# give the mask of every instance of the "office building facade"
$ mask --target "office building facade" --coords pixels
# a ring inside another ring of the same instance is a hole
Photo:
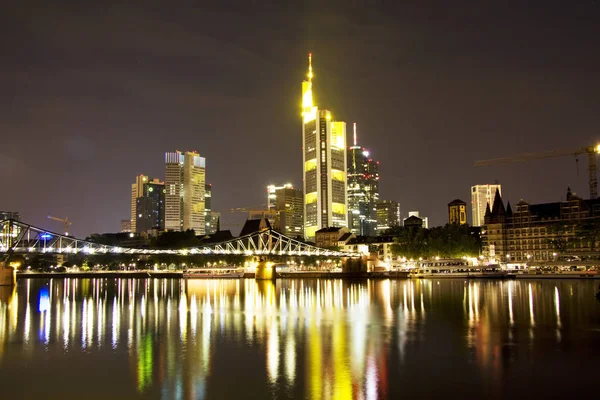
[[[125,219],[120,221],[120,232],[125,233],[131,233],[131,219]]]
[[[138,233],[154,231],[152,230],[160,231],[164,230],[165,190],[164,182],[162,182],[157,179],[144,182],[142,192],[144,194],[136,199],[136,220],[134,232]]]
[[[213,210],[212,207],[212,184],[205,184],[205,196],[204,194],[205,201],[205,234],[211,235],[215,233],[220,229],[219,224],[220,226],[220,213]]]
[[[376,204],[377,232],[380,234],[389,229],[403,225],[402,224],[400,210],[400,203],[395,201],[387,200],[378,200]]]
[[[303,191],[290,187],[284,187],[278,189],[276,192],[276,202],[275,209],[277,212],[277,225],[280,232],[289,237],[296,238],[304,238],[303,207]]]
[[[313,76],[312,67],[312,58],[309,54],[309,66],[308,79],[302,82],[302,109],[303,177],[304,209],[304,234],[306,239],[314,240],[316,231],[324,227],[347,227],[347,211],[346,174],[347,168],[346,145],[346,126],[345,122],[334,120],[330,111],[320,109],[313,103],[312,80]]]
[[[144,186],[148,181],[148,176],[142,174],[135,177],[135,182],[131,186],[131,221],[130,225],[131,232],[137,232],[136,228],[137,218],[136,208],[137,202],[137,198],[144,196]]]
[[[164,230],[164,214],[165,192],[164,183],[157,179],[149,180],[148,176],[142,174],[137,176],[131,187],[131,232],[139,233],[151,230]]]
[[[165,230],[184,231],[190,229],[194,230],[197,235],[205,234],[206,227],[205,214],[205,186],[206,160],[195,152],[182,152],[177,151],[165,153]]]
[[[357,127],[355,122],[353,128],[353,144],[348,151],[347,189],[348,209],[348,226],[353,234],[364,236],[375,236],[377,231],[377,210],[376,206],[379,199],[379,173],[378,169],[379,163],[370,158],[369,151],[357,144]]]
[[[271,185],[267,186],[267,209],[271,210],[272,209],[276,209],[277,207],[277,192],[278,190],[287,188],[289,189],[293,189],[293,185],[289,183],[281,186]]]
[[[487,205],[490,204],[490,208],[497,189],[502,195],[501,184],[483,184],[481,185],[476,185],[471,187],[471,196],[472,218],[472,226],[483,226],[484,224],[485,213]]]

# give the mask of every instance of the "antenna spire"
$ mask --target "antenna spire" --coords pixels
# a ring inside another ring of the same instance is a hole
[[[308,81],[311,82],[312,82],[313,75],[312,68],[312,53],[309,53],[309,64]]]
[[[358,123],[354,122],[353,127],[353,132],[354,146],[357,146],[357,124]]]

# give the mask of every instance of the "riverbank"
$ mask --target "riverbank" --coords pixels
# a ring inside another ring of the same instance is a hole
[[[323,279],[389,279],[387,278],[396,279],[408,279],[408,272],[393,271],[385,272],[367,272],[363,273],[341,272],[325,272],[309,271],[307,272],[278,272],[278,277],[282,279],[294,278]]]
[[[184,279],[182,271],[89,271],[87,272],[51,272],[47,273],[37,272],[33,272],[17,273],[17,280],[25,279],[72,278],[132,278],[136,279],[157,278],[161,278]],[[300,272],[277,272],[277,279],[346,279],[350,280],[355,279],[409,279],[408,272],[394,271],[361,273],[343,272],[326,272],[312,271]],[[559,274],[553,273],[528,273],[512,274],[510,273],[502,277],[468,277],[471,279],[475,278],[482,279],[584,279],[600,279],[600,274],[578,273],[563,273]],[[242,279],[255,279],[255,273],[245,273]],[[222,279],[219,275],[203,277],[205,279]],[[442,276],[435,277],[425,277],[422,279],[436,279],[447,278]],[[238,278],[227,278],[230,279],[240,279]]]
[[[182,272],[172,271],[165,272],[161,271],[97,271],[89,272],[51,272],[47,273],[39,272],[35,272],[17,273],[17,280],[25,279],[48,278],[150,278],[176,278],[180,279],[184,276]]]
[[[17,280],[25,279],[52,278],[140,278],[168,278],[183,279],[183,273],[180,271],[92,271],[86,272],[50,272],[48,273],[36,272],[17,273]],[[324,272],[308,271],[306,272],[282,272],[277,274],[279,279],[386,279],[390,278],[395,279],[404,279],[408,278],[408,273],[395,271],[385,272],[358,273],[344,272]],[[255,279],[255,273],[245,273],[243,279]],[[203,278],[205,279],[221,279],[218,275]]]
[[[583,272],[561,273],[540,272],[536,273],[527,273],[509,274],[509,278],[522,279],[600,279],[600,274],[594,273],[585,272],[581,271]]]

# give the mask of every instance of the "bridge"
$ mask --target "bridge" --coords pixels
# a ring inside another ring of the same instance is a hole
[[[349,252],[320,248],[288,237],[271,229],[267,229],[255,232],[239,237],[216,243],[209,243],[195,247],[180,249],[135,248],[129,247],[110,246],[80,239],[53,232],[19,221],[11,219],[0,221],[0,253],[31,253],[70,254],[130,254],[149,255],[153,254],[190,255],[242,255],[251,256],[255,255],[270,256],[322,256],[334,258],[347,257],[360,257],[359,253]]]

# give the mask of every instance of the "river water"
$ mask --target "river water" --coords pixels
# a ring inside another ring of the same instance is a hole
[[[600,358],[600,302],[594,298],[598,281],[561,280],[501,281],[429,280],[280,280],[274,283],[246,280],[100,279],[32,279],[19,281],[16,288],[0,288],[0,398],[90,399],[141,398],[172,399],[256,399],[289,398],[340,399],[426,398],[437,397],[466,398],[577,397],[586,393],[597,395]]]

